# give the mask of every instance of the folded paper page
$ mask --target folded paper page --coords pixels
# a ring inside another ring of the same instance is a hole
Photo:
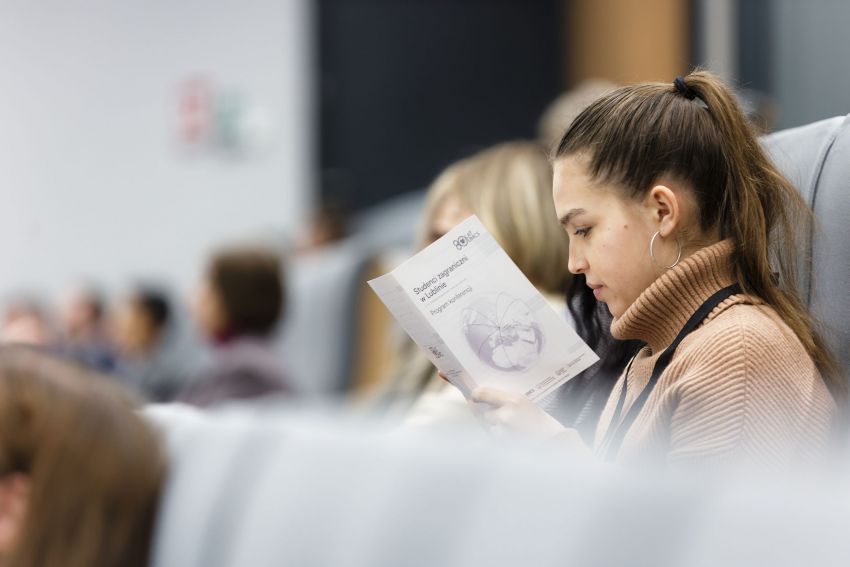
[[[407,333],[425,352],[434,365],[467,396],[477,386],[489,386],[526,396],[536,402],[599,359],[515,265],[476,216],[472,216],[388,274],[368,282]]]

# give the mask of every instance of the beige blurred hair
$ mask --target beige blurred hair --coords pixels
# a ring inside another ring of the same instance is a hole
[[[433,183],[427,195],[420,236],[420,245],[425,246],[432,239],[430,230],[434,217],[448,196],[455,197],[480,218],[515,263],[538,288],[551,293],[562,293],[571,277],[568,268],[568,239],[557,220],[552,198],[552,169],[545,149],[533,142],[515,141],[498,145],[455,163],[442,172]]]

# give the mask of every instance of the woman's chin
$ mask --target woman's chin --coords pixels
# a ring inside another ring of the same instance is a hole
[[[615,301],[613,304],[608,302],[604,302],[612,316],[615,320],[622,316],[622,315],[625,310],[619,305]]]

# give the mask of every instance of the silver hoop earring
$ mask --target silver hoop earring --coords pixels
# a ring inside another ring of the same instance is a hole
[[[682,252],[682,246],[681,242],[677,237],[676,241],[677,245],[677,257],[673,264],[665,267],[665,269],[671,269],[675,267],[679,262],[681,258]],[[659,235],[661,231],[656,231],[652,237],[650,242],[649,249],[651,260],[653,264],[657,264],[656,257],[655,259],[653,248],[655,240]]]

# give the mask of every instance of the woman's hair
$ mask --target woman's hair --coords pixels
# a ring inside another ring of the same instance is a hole
[[[165,471],[165,461],[155,434],[134,411],[133,406],[117,386],[83,368],[24,347],[1,347],[0,352],[0,475],[21,474],[29,479],[29,498],[24,523],[6,564],[10,567],[61,565],[65,567],[141,567],[146,566],[159,494]]]
[[[636,340],[619,340],[610,335],[612,317],[605,303],[597,300],[587,285],[584,274],[576,274],[566,292],[566,304],[574,322],[577,333],[599,357],[600,361],[567,382],[559,396],[562,404],[552,413],[563,425],[576,429],[589,445],[594,443],[597,421],[607,402],[611,391],[631,358],[637,353],[644,343]]]
[[[269,250],[251,247],[237,247],[218,252],[211,260],[208,272],[209,282],[219,297],[223,308],[227,327],[226,331],[237,336],[254,336],[265,337],[271,333],[282,316],[285,303],[285,292],[282,262],[279,255]]]
[[[729,89],[716,77],[704,70],[686,75],[680,83],[649,83],[623,87],[598,99],[577,117],[560,141],[554,157],[579,156],[587,160],[589,173],[598,180],[618,185],[629,198],[641,199],[662,176],[671,176],[693,189],[699,208],[699,223],[702,230],[718,229],[722,239],[732,239],[735,246],[732,259],[735,274],[744,291],[762,299],[777,312],[795,333],[823,375],[834,396],[842,400],[846,394],[846,385],[835,369],[836,365],[797,292],[797,235],[812,224],[812,214],[789,180],[783,176],[764,151]]]
[[[550,293],[562,293],[571,277],[568,268],[568,238],[557,221],[552,196],[552,169],[545,151],[533,142],[516,141],[497,145],[451,165],[436,179],[429,190],[423,217],[424,223],[421,239],[423,245],[431,242],[429,228],[440,206],[448,196],[455,197],[477,215],[515,263],[536,286]]]

